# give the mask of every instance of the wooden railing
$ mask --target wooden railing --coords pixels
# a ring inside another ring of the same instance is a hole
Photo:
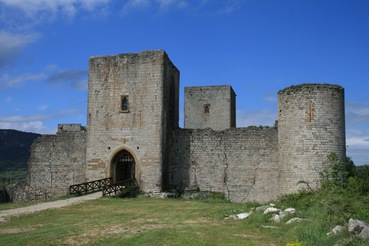
[[[119,192],[129,187],[136,186],[137,186],[135,179],[128,179],[130,180],[126,180],[114,183],[104,186],[102,190],[103,194],[103,196],[111,195],[115,195]]]
[[[102,179],[88,182],[72,185],[69,188],[69,195],[78,194],[78,195],[83,194],[85,194],[96,191],[100,191],[103,190],[104,187],[107,186],[111,185],[112,181],[112,178],[104,178],[106,179]]]

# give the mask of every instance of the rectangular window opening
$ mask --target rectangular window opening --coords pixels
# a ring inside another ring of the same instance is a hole
[[[120,112],[129,112],[129,100],[128,95],[124,95],[122,96],[121,97],[121,105]]]

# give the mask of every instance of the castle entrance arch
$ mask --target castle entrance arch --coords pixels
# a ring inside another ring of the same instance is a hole
[[[111,172],[113,180],[113,182],[119,182],[125,180],[134,179],[135,175],[135,160],[132,154],[126,150],[121,150],[123,151],[118,152],[113,159],[111,165]]]

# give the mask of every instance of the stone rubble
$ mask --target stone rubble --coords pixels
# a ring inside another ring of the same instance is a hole
[[[253,212],[260,213],[262,212],[265,215],[272,213],[272,216],[270,220],[277,223],[281,223],[281,220],[288,215],[295,216],[297,213],[295,208],[288,208],[282,211],[282,210],[274,207],[274,204],[270,204],[270,206],[261,206],[254,208],[252,208],[250,212],[245,212],[228,216],[224,219],[237,219],[242,220],[250,217]],[[347,230],[351,235],[359,237],[363,239],[369,239],[369,226],[367,222],[361,220],[350,218],[348,222]],[[328,236],[335,235],[345,231],[347,227],[340,225],[336,225],[331,231],[327,233]],[[285,222],[285,224],[299,223],[302,222],[309,221],[309,219],[296,217],[294,217]],[[279,228],[274,226],[264,226],[263,224],[262,228]]]
[[[368,238],[369,238],[369,225],[365,222],[361,220],[350,218],[348,222],[348,230],[351,235],[354,235],[365,239]]]

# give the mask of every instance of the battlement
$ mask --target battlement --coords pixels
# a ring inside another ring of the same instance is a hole
[[[67,132],[77,132],[86,131],[86,128],[84,127],[80,124],[58,124],[58,131],[57,131],[58,133]]]
[[[279,91],[278,90],[278,95],[287,94],[291,94],[296,93],[301,91],[305,94],[306,90],[314,91],[331,90],[343,91],[343,87],[342,87],[338,85],[330,84],[310,83],[305,83],[303,84],[297,85],[293,85],[289,87],[283,89]]]

